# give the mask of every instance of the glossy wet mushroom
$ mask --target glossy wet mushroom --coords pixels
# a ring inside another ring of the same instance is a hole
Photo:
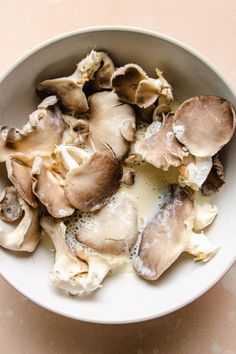
[[[183,189],[177,185],[172,185],[160,209],[151,221],[148,222],[143,232],[137,255],[133,259],[134,270],[142,277],[149,280],[155,280],[159,278],[164,271],[170,267],[173,262],[179,257],[181,253],[186,251],[194,255],[196,260],[208,261],[217,251],[218,247],[212,245],[204,234],[196,234],[192,231],[193,227],[195,214],[193,194],[189,189]]]
[[[96,213],[89,217],[82,217],[78,220],[76,237],[79,242],[101,253],[118,254],[125,252],[129,253],[136,240],[138,232],[138,218],[137,209],[134,202],[121,195],[111,200],[107,205]]]
[[[174,132],[178,140],[187,147],[191,154],[197,157],[207,157],[215,155],[231,138],[235,129],[235,114],[231,103],[228,101],[219,97],[213,96],[201,96],[188,99],[181,104],[175,113],[173,127]]]
[[[113,151],[117,158],[123,158],[129,150],[130,144],[134,139],[136,126],[135,125],[135,113],[131,106],[120,101],[116,94],[113,92],[100,92],[89,96],[89,104],[88,121],[91,138],[97,151],[102,151],[111,149]]]
[[[163,118],[163,121],[154,121],[148,128],[145,134],[144,138],[136,142],[134,148],[134,152],[138,155],[144,160],[148,162],[156,167],[166,171],[171,165],[176,167],[181,165],[183,160],[188,154],[186,148],[181,144],[179,142],[174,135],[172,128],[172,125],[174,117],[173,114],[169,114]]]

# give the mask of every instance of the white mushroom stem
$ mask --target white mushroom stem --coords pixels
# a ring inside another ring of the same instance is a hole
[[[70,76],[68,77],[76,81],[81,87],[82,88],[86,82],[90,80],[94,75],[94,74],[99,68],[101,63],[102,57],[100,53],[93,50],[87,55],[87,56],[78,63],[76,71]]]
[[[23,211],[24,215],[20,222],[12,232],[6,233],[5,228],[0,226],[0,245],[5,248],[16,251],[20,251],[33,252],[37,246],[40,238],[40,229],[38,221],[39,210],[31,207],[21,198],[19,196],[19,201]]]
[[[206,262],[208,261],[216,254],[220,247],[219,245],[213,245],[209,240],[204,233],[203,231],[199,234],[192,232],[192,233],[188,235],[187,243],[186,246],[185,251],[189,253],[190,254],[195,256],[194,260],[197,261],[201,261]]]
[[[80,166],[83,162],[87,161],[90,158],[91,154],[80,148],[74,146],[68,145],[61,145],[57,147],[56,146],[55,153],[61,154],[62,162],[65,168],[69,171]],[[75,158],[71,157],[74,156]]]
[[[199,201],[195,201],[195,211],[194,226],[194,230],[197,231],[201,231],[212,223],[217,215],[218,211],[216,206],[209,203],[200,203]]]

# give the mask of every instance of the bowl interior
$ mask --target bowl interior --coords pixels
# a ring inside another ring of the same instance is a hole
[[[209,263],[205,264],[194,263],[191,257],[183,256],[157,282],[151,283],[142,280],[133,274],[118,274],[107,278],[102,289],[89,296],[79,298],[75,297],[69,297],[50,284],[49,273],[53,264],[53,257],[44,246],[40,246],[32,256],[19,255],[0,249],[0,269],[3,276],[15,287],[25,295],[37,303],[49,309],[66,316],[88,321],[110,323],[120,323],[138,321],[159,316],[172,311],[188,303],[200,295],[216,282],[230,266],[235,258],[236,240],[234,233],[235,224],[234,207],[236,201],[235,166],[236,160],[235,147],[236,142],[233,138],[231,142],[224,151],[223,155],[227,182],[215,198],[219,210],[219,214],[214,224],[207,233],[212,242],[222,244],[221,250]],[[75,33],[52,42],[33,52],[11,70],[0,83],[0,124],[11,125],[21,127],[27,120],[28,114],[34,110],[38,102],[34,92],[36,84],[42,80],[69,74],[74,70],[76,63],[94,47],[108,51],[117,65],[121,65],[131,62],[140,64],[150,75],[154,75],[155,66],[160,68],[173,87],[176,99],[180,101],[192,96],[209,94],[216,95],[229,99],[235,105],[236,99],[233,93],[221,77],[203,61],[185,48],[161,36],[149,33],[122,29],[101,29]],[[8,183],[5,177],[5,170],[3,164],[0,168],[0,191]]]

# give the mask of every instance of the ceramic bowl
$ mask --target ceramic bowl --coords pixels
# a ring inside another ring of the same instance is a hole
[[[81,298],[68,296],[50,284],[49,274],[53,264],[53,258],[48,249],[41,244],[33,255],[28,256],[17,254],[0,249],[0,268],[2,276],[15,288],[34,302],[56,313],[79,320],[101,323],[127,323],[141,321],[158,317],[179,309],[199,297],[217,282],[231,266],[235,259],[236,251],[236,239],[235,235],[236,221],[235,215],[236,195],[236,140],[235,137],[223,151],[226,183],[214,199],[220,212],[207,234],[212,242],[221,244],[221,249],[211,261],[205,264],[195,263],[191,257],[183,255],[156,283],[146,282],[134,274],[117,274],[105,280],[104,287],[90,295]],[[28,114],[34,110],[38,102],[35,92],[36,84],[44,79],[67,75],[73,71],[77,62],[87,54],[94,47],[107,50],[117,65],[133,62],[142,66],[150,75],[154,74],[155,67],[159,67],[173,87],[176,100],[180,102],[192,96],[209,94],[224,97],[236,105],[236,97],[230,86],[218,71],[205,59],[189,48],[177,41],[157,33],[140,29],[124,27],[99,27],[80,30],[60,36],[45,43],[31,51],[13,65],[0,81],[0,124],[11,125],[21,127],[27,120]],[[1,166],[0,191],[7,183],[3,166]]]

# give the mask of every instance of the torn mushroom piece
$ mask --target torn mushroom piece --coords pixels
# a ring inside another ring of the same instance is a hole
[[[64,179],[60,175],[60,174],[53,171],[50,162],[45,161],[39,156],[35,158],[33,165],[31,173],[32,179],[32,184],[33,192],[47,209],[52,216],[56,218],[60,218],[68,216],[73,214],[74,210],[73,206],[70,205],[64,194]]]
[[[180,172],[178,179],[180,186],[185,187],[183,186],[188,186],[192,188],[193,190],[198,191],[206,180],[212,168],[212,157],[194,157],[190,155],[184,160],[183,165],[182,164],[179,168],[179,172]]]
[[[154,121],[148,128],[145,134],[144,138],[136,142],[134,148],[134,152],[148,162],[156,167],[164,170],[164,171],[168,170],[171,165],[176,167],[181,165],[183,160],[188,154],[187,149],[181,144],[178,141],[174,135],[172,128],[172,125],[174,117],[172,113],[163,118],[163,121]]]
[[[56,79],[46,80],[40,83],[37,87],[36,92],[40,97],[44,97],[48,95],[55,94],[59,99],[65,108],[71,113],[79,114],[88,111],[88,106],[87,99],[83,91],[83,87],[85,83],[93,78],[95,72],[99,69],[102,59],[102,55],[98,52],[93,50],[82,60],[81,60],[77,66],[77,68],[73,74],[67,77],[58,78]]]
[[[175,113],[173,127],[174,132],[178,140],[187,147],[191,154],[197,157],[207,157],[215,155],[231,138],[235,129],[235,114],[231,103],[221,98],[213,96],[200,96],[191,98],[182,103]]]
[[[50,273],[50,277],[53,284],[54,284],[60,288],[65,290],[72,294],[77,294],[77,289],[76,284],[79,278],[83,278],[88,272],[88,267],[86,263],[77,257],[71,254],[68,249],[65,238],[66,234],[66,227],[62,221],[49,217],[41,217],[40,224],[44,232],[49,236],[53,243],[55,248],[55,261],[52,272]]]
[[[113,255],[101,254],[83,245],[77,241],[75,236],[76,228],[75,222],[76,218],[71,218],[68,220],[69,224],[65,225],[62,221],[56,220],[50,217],[43,217],[40,222],[43,229],[49,236],[52,240],[56,249],[55,262],[51,276],[52,283],[74,295],[92,292],[101,286],[103,280],[109,271],[129,261],[128,255]]]
[[[9,155],[6,160],[6,165],[8,177],[9,179],[15,187],[22,198],[30,205],[35,208],[39,205],[38,204],[35,195],[33,194],[32,187],[31,166],[31,161],[27,161],[30,163],[27,165],[26,161],[23,161],[18,158],[18,159],[13,156]]]
[[[160,277],[163,272],[179,257],[182,252],[186,251],[194,255],[196,260],[208,261],[217,251],[218,247],[212,245],[204,234],[196,234],[192,231],[194,220],[194,202],[193,195],[189,189],[183,189],[176,185],[172,185],[160,209],[153,219],[147,224],[143,232],[137,255],[133,259],[134,270],[140,275],[146,279],[151,280],[155,280]]]
[[[4,193],[4,197],[1,201],[1,219],[8,222],[11,222],[15,220],[19,220],[18,224],[14,230],[7,233],[4,226],[0,224],[0,245],[5,248],[10,250],[19,251],[33,252],[37,246],[40,238],[40,227],[38,221],[39,212],[38,208],[33,208],[24,201],[13,187],[9,187]]]
[[[38,155],[49,155],[53,152],[55,145],[60,145],[65,127],[65,125],[61,113],[58,107],[54,106],[50,106],[49,108],[40,108],[33,112],[29,117],[29,121],[20,131],[14,128],[2,127],[0,129],[0,162],[4,162],[10,154],[15,156],[15,157],[24,155],[24,157],[31,159]]]
[[[6,222],[13,222],[19,219],[22,215],[22,208],[19,201],[17,190],[13,187],[6,187],[0,196],[0,219]]]
[[[159,69],[155,69],[158,76],[158,79],[149,78],[142,68],[135,64],[128,64],[119,68],[115,71],[112,77],[112,86],[114,90],[122,101],[132,104],[135,104],[139,107],[144,109],[154,104],[159,96],[165,97],[165,103],[170,104],[173,100],[173,96],[171,87],[164,77]]]
[[[115,70],[115,66],[114,66],[113,62],[106,52],[98,52],[100,56],[101,62],[100,68],[95,72],[94,77],[94,81],[91,81],[95,84],[93,85],[97,90],[106,89],[111,89],[111,77]]]
[[[136,205],[130,200],[122,195],[115,195],[105,207],[92,215],[83,215],[78,220],[76,227],[77,228],[76,237],[78,241],[100,253],[117,254],[124,252],[128,254],[136,241],[138,230],[138,218]]]
[[[206,196],[210,195],[219,191],[223,184],[225,183],[224,178],[224,171],[223,166],[218,156],[216,155],[217,156],[213,156],[213,164],[210,172],[207,178],[203,184],[201,188],[202,193]]]
[[[138,86],[141,80],[148,79],[147,75],[141,67],[136,64],[127,64],[124,66],[119,68],[113,73],[112,78],[112,86],[115,92],[122,101],[132,104],[136,104],[136,93]]]
[[[135,122],[135,113],[130,105],[122,103],[114,92],[100,92],[89,96],[89,104],[88,121],[91,138],[95,147],[98,151],[111,150],[113,151],[117,158],[123,158],[127,153],[130,146],[130,142],[134,141],[136,127]]]
[[[141,108],[146,108],[150,106],[155,103],[159,97],[158,112],[163,111],[163,112],[168,111],[169,105],[173,102],[173,98],[172,89],[167,80],[163,77],[163,73],[158,69],[156,69],[156,74],[157,72],[158,79],[154,79],[150,78],[142,80],[139,84],[135,96],[135,103]]]
[[[63,115],[63,118],[66,124],[66,128],[63,135],[62,144],[67,145],[74,145],[76,146],[84,144],[89,135],[89,124],[87,120],[85,119],[79,119],[69,115]]]
[[[109,199],[119,188],[122,176],[122,167],[118,160],[109,152],[95,152],[88,160],[74,168],[71,168],[67,174],[65,180],[65,195],[70,204],[75,208],[85,212],[92,211],[102,208],[107,203]]]

